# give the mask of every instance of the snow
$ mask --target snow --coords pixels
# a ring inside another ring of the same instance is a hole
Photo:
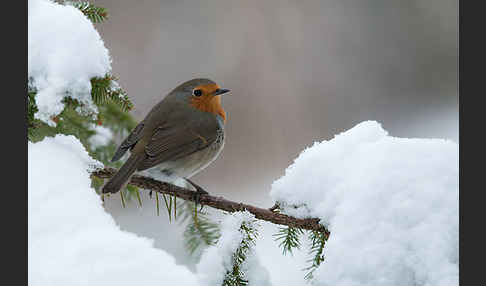
[[[113,133],[109,128],[102,126],[93,124],[91,128],[92,130],[96,132],[97,133],[93,135],[88,138],[88,141],[93,148],[95,149],[98,147],[107,145],[112,139],[113,137]]]
[[[197,285],[197,277],[185,267],[176,265],[174,259],[164,251],[153,248],[153,241],[121,230],[110,215],[105,212],[100,198],[90,186],[89,170],[101,164],[90,158],[80,142],[73,136],[58,135],[53,138],[47,137],[41,142],[28,144],[28,271],[29,285],[157,285]]]
[[[34,116],[53,126],[56,124],[50,118],[57,115],[63,110],[64,106],[61,101],[67,94],[85,104],[88,111],[96,114],[96,108],[91,99],[91,89],[90,78],[97,76],[101,77],[111,71],[111,59],[103,41],[91,22],[76,8],[69,5],[62,5],[46,0],[29,0],[28,5],[28,77],[33,80],[32,84],[37,89],[36,102],[39,110]]]
[[[458,178],[458,144],[448,140],[438,139],[398,138],[390,136],[376,121],[365,121],[327,141],[316,143],[302,152],[281,178],[273,183],[271,193],[272,198],[283,203],[283,212],[301,217],[319,217],[332,233],[325,247],[325,260],[315,272],[314,285],[458,285],[458,201],[459,197]]]
[[[198,276],[202,284],[206,286],[221,285],[227,271],[232,271],[232,257],[243,240],[244,234],[238,230],[243,222],[254,224],[255,216],[246,211],[244,212],[239,212],[226,215],[220,226],[221,236],[216,244],[205,249],[197,266],[196,265]],[[250,249],[250,253],[245,261],[242,265],[242,270],[245,274],[245,278],[249,281],[249,285],[263,286],[270,285],[268,272],[261,264],[253,249]]]
[[[242,270],[245,274],[245,277],[248,281],[249,285],[262,286],[269,286],[273,285],[270,278],[270,274],[267,268],[265,267],[260,258],[254,249],[251,249],[251,251],[244,263],[242,265]]]

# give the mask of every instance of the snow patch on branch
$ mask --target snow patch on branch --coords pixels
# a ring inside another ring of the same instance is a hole
[[[28,75],[37,91],[36,102],[39,110],[34,116],[52,126],[56,123],[50,118],[57,115],[63,110],[64,106],[62,99],[68,95],[84,104],[86,110],[95,114],[97,110],[91,99],[91,87],[90,78],[95,77],[102,77],[111,71],[111,59],[102,39],[88,18],[75,7],[68,5],[62,5],[46,0],[29,0],[28,5]]]
[[[459,187],[458,144],[448,140],[436,139],[415,139],[391,137],[376,121],[366,121],[345,132],[335,136],[332,140],[317,143],[303,151],[286,171],[284,176],[273,183],[271,194],[273,199],[282,203],[284,212],[301,217],[319,217],[332,233],[324,249],[325,260],[315,273],[314,285],[458,285],[458,228],[459,218],[458,205]]]

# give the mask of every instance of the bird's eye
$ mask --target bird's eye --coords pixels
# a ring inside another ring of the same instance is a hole
[[[194,89],[196,90],[193,90],[193,95],[197,97],[201,96],[202,94],[202,90],[198,89]]]

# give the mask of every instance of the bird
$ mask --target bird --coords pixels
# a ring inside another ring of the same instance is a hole
[[[226,113],[221,104],[221,96],[231,91],[222,88],[212,80],[205,78],[195,78],[181,84],[174,89],[149,111],[145,118],[140,122],[122,142],[117,149],[111,161],[114,162],[118,160],[130,149],[130,156],[106,184],[102,187],[102,193],[116,193],[126,184],[135,172],[150,169],[157,169],[165,175],[169,181],[182,178],[195,187],[197,195],[209,193],[189,179],[204,169],[218,157],[224,147],[225,141],[225,134],[224,127],[227,117]],[[195,200],[197,205],[198,196]]]

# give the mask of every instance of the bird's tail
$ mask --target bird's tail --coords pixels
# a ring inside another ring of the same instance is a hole
[[[124,164],[118,171],[104,186],[102,190],[103,193],[115,193],[119,191],[122,187],[129,179],[133,173],[137,170],[137,167],[141,161],[145,158],[145,154],[132,154]]]

